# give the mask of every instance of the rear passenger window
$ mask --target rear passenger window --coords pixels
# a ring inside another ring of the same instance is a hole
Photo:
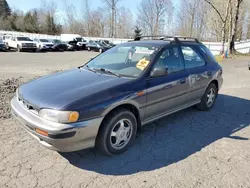
[[[182,47],[182,51],[184,56],[185,64],[185,68],[187,69],[203,66],[205,65],[205,60],[197,53],[190,47]]]

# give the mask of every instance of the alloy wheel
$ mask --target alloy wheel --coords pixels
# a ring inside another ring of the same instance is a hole
[[[110,137],[110,142],[111,146],[115,149],[121,149],[125,147],[129,142],[131,138],[132,134],[132,124],[130,120],[126,119],[123,119],[116,123],[111,132]]]
[[[215,100],[216,94],[216,92],[214,88],[212,88],[208,91],[207,96],[207,104],[210,108],[212,106]]]

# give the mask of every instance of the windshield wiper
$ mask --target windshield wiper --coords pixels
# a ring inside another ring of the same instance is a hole
[[[92,68],[90,68],[87,64],[86,66],[88,70],[93,72],[96,73],[96,71]],[[81,69],[85,66],[83,65],[77,68]]]
[[[95,73],[97,72],[92,68],[91,68],[87,65],[86,64],[87,69]]]
[[[94,69],[96,70],[107,73],[111,74],[117,77],[121,77],[120,74],[116,73],[113,72],[104,68],[99,68],[101,69]]]

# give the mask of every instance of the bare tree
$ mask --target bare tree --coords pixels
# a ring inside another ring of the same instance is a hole
[[[230,53],[234,52],[235,50],[235,40],[237,32],[238,26],[239,16],[240,10],[240,6],[243,1],[244,0],[235,0],[236,13],[235,14],[234,24],[232,36],[230,42]]]
[[[69,4],[67,0],[64,0],[64,5],[66,14],[65,21],[64,31],[67,32],[83,35],[85,35],[85,28],[83,23],[82,20],[79,19],[79,13],[76,8],[73,4]]]
[[[146,34],[156,35],[159,34],[160,26],[160,21],[164,22],[168,17],[172,16],[173,9],[172,2],[171,0],[142,0],[139,6],[138,7],[138,11],[137,24],[145,31],[142,31]],[[149,32],[149,33],[147,32],[148,30]]]
[[[206,24],[206,23],[208,19],[208,6],[204,1],[196,0],[182,0],[182,2],[178,11],[177,12],[177,21],[178,19],[177,26],[177,30],[176,32],[180,35],[195,37],[199,39],[202,39],[205,34]]]
[[[117,37],[124,38],[129,38],[133,36],[134,35],[133,31],[134,25],[134,21],[133,16],[130,10],[123,7],[122,7],[118,9],[117,14],[117,23],[116,25]]]
[[[227,5],[225,11],[225,15],[223,16],[221,12],[219,10],[214,4],[214,3],[208,0],[205,0],[214,10],[218,15],[222,23],[222,48],[221,53],[224,53],[225,49],[226,33],[227,29],[226,26],[229,13],[230,6],[231,2],[231,0],[228,0]]]
[[[115,37],[115,31],[116,21],[115,17],[117,8],[117,5],[120,0],[103,0],[103,1],[111,10],[111,22],[110,26],[111,32],[111,36],[112,38]]]

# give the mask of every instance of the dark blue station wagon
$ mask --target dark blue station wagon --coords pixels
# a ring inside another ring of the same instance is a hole
[[[167,37],[146,39],[146,37],[140,37],[133,41],[116,46],[92,59],[87,64],[74,69],[43,77],[20,86],[11,102],[13,115],[18,119],[26,130],[43,145],[47,148],[63,152],[69,152],[94,147],[105,154],[112,155],[123,153],[129,147],[135,138],[137,130],[148,123],[180,110],[196,105],[198,109],[205,111],[210,110],[214,104],[223,81],[222,76],[222,69],[206,46],[202,44],[196,39],[181,37]]]

